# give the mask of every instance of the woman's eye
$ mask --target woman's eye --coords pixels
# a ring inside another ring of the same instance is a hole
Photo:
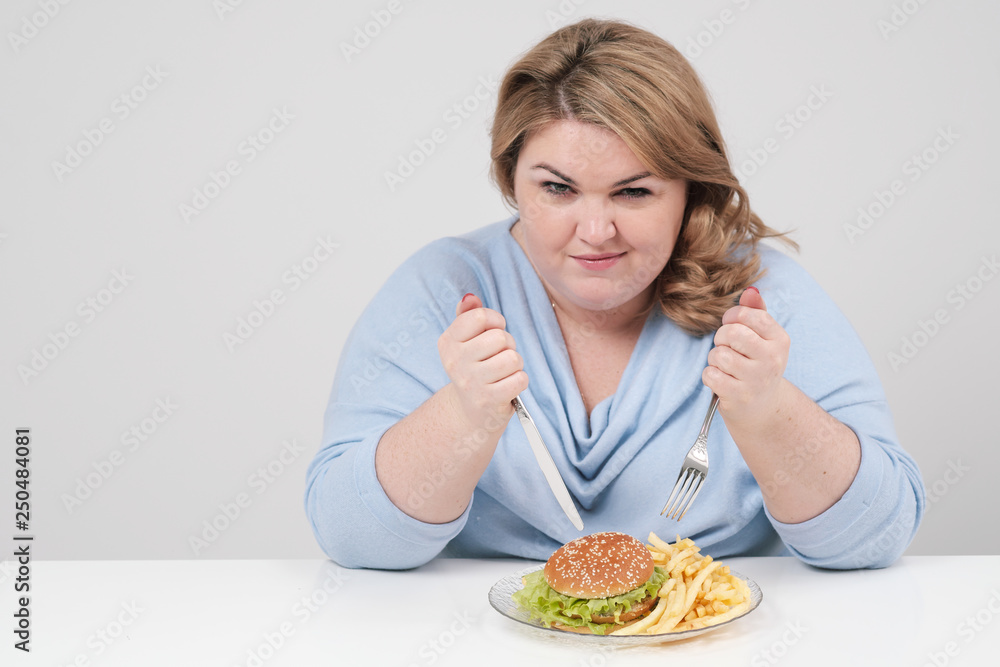
[[[548,193],[555,195],[564,195],[571,192],[570,186],[564,183],[552,182],[545,182],[541,185]]]
[[[650,194],[649,190],[645,188],[625,188],[618,193],[629,199],[638,199],[646,196]]]

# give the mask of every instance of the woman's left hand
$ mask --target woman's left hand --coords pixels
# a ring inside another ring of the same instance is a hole
[[[789,336],[767,311],[762,297],[755,288],[749,288],[741,295],[739,305],[727,310],[708,357],[708,365],[703,372],[703,382],[720,397],[719,410],[728,430],[760,488],[764,502],[773,518],[783,523],[799,523],[815,517],[835,504],[852,484],[860,465],[861,448],[856,434],[783,377],[790,347]],[[805,457],[803,447],[810,447]]]
[[[715,346],[708,355],[708,365],[703,372],[703,382],[720,397],[720,412],[726,420],[735,419],[747,424],[766,421],[780,408],[784,373],[787,363],[790,341],[786,332],[767,311],[763,299],[755,287],[749,287],[741,296],[738,305],[731,308],[724,314],[721,326],[714,338]]]

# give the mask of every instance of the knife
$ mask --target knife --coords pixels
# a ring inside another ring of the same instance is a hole
[[[552,492],[568,518],[577,530],[581,531],[585,528],[582,520],[563,480],[533,420],[527,411],[519,396],[513,399],[512,404],[524,430],[537,462]]]

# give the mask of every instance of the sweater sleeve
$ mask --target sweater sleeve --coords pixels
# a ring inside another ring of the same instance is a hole
[[[452,320],[454,309],[463,294],[482,289],[482,272],[476,269],[475,258],[452,239],[435,242],[414,255],[391,276],[359,318],[343,349],[325,417],[322,444],[307,471],[305,502],[306,513],[320,547],[333,560],[346,567],[400,569],[416,567],[433,559],[461,530],[468,519],[471,503],[462,516],[446,524],[428,524],[412,517],[391,502],[377,478],[374,461],[377,444],[384,433],[449,381],[438,356],[437,339]],[[407,501],[418,505],[423,499],[417,495]],[[427,479],[427,488],[433,490],[434,479]]]
[[[891,413],[875,368],[857,333],[836,306],[807,273],[785,257],[776,263],[788,265],[762,280],[765,302],[792,339],[786,377],[829,413],[854,431],[861,445],[861,463],[855,479],[839,501],[818,516],[801,523],[786,525],[767,513],[768,519],[791,552],[807,564],[832,569],[876,568],[888,566],[902,554],[914,536],[924,511],[925,491],[917,464],[898,442]],[[768,480],[757,480],[762,486],[781,483],[785,475],[792,477],[823,446],[831,434],[817,433],[785,455],[786,467]]]

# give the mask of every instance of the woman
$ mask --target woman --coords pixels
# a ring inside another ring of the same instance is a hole
[[[590,532],[616,530],[643,537],[651,530],[676,530],[658,515],[715,392],[721,400],[709,441],[711,469],[697,501],[676,528],[715,556],[793,554],[810,564],[834,568],[879,567],[893,562],[910,542],[921,517],[925,494],[915,462],[900,448],[876,373],[856,334],[822,290],[791,260],[757,241],[775,234],[751,212],[745,193],[732,173],[708,97],[692,68],[674,48],[652,34],[621,23],[588,19],[556,31],[521,58],[503,79],[492,134],[492,175],[517,215],[461,237],[432,242],[400,267],[361,316],[344,349],[326,418],[323,446],[308,470],[306,508],[319,543],[331,558],[348,567],[409,568],[438,556],[518,556],[545,560],[560,544],[578,536],[549,491],[520,427],[511,423],[513,397],[520,395],[535,420]]]

